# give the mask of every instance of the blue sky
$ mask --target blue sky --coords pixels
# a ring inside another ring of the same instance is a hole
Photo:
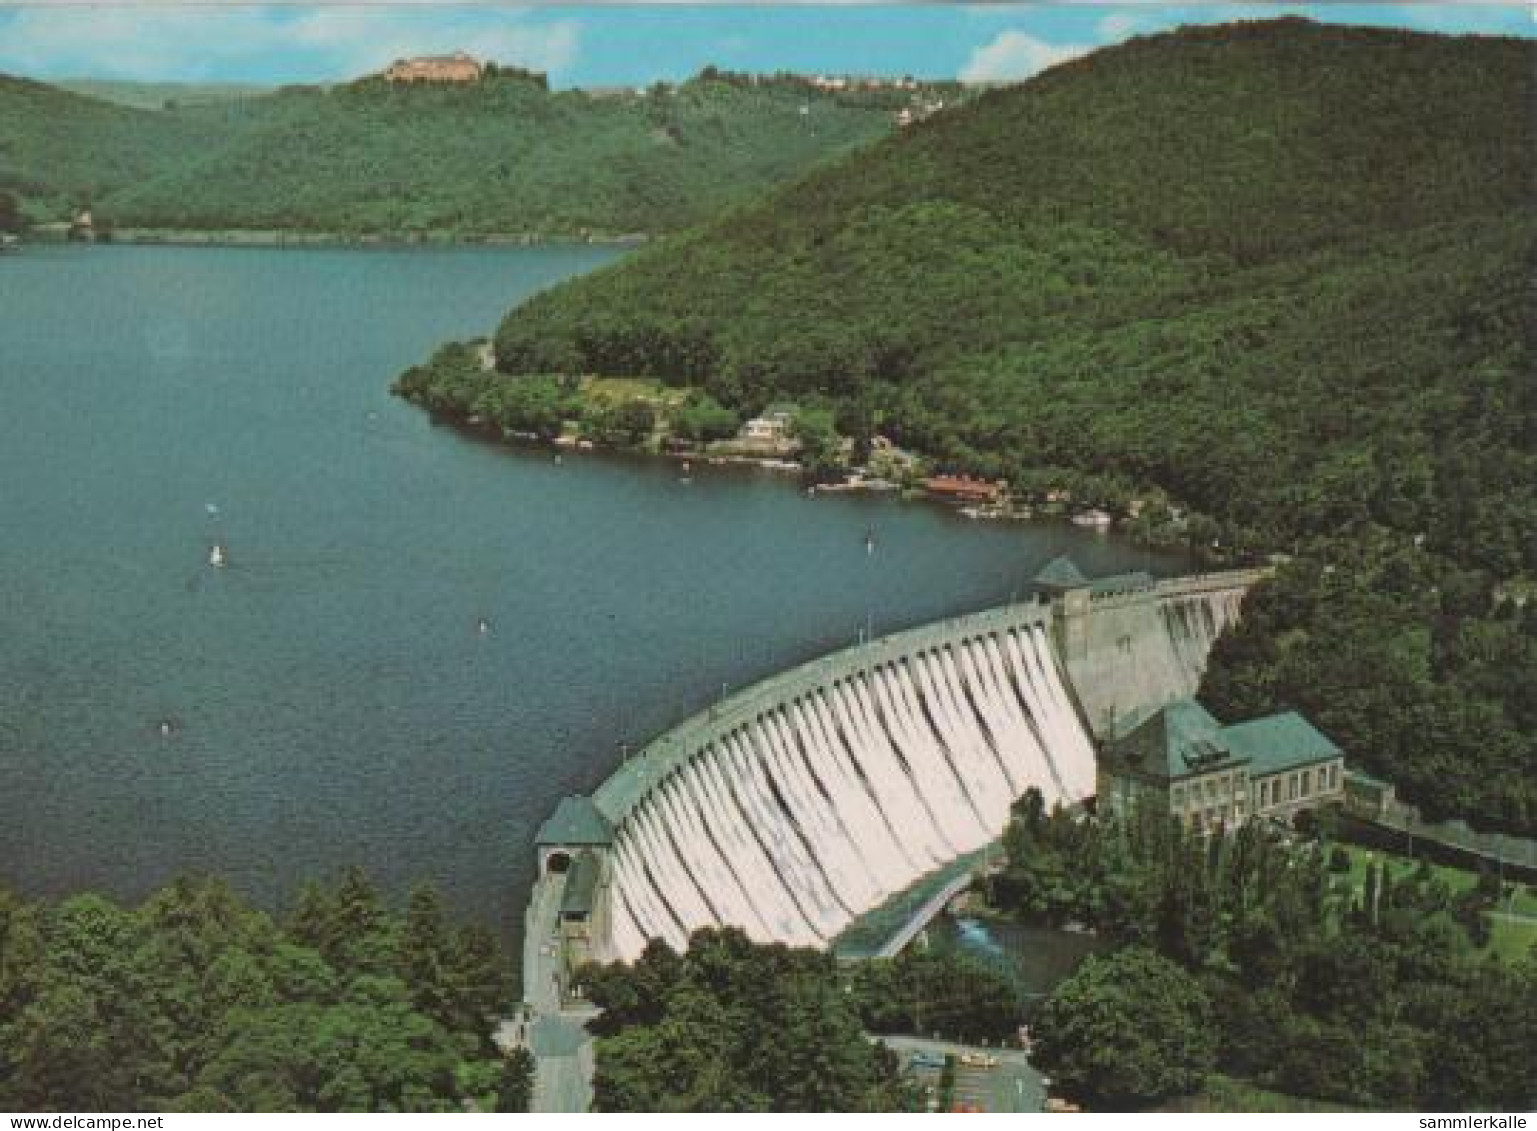
[[[957,5],[798,4],[469,6],[445,2],[296,4],[109,4],[85,6],[72,0],[44,0],[15,6],[0,0],[0,71],[39,77],[90,77],[201,81],[285,82],[338,80],[375,70],[397,56],[459,49],[548,72],[556,86],[628,85],[687,77],[709,62],[737,70],[904,74],[993,80],[1022,78],[1065,58],[1135,35],[1192,22],[1210,22],[1296,13],[1322,20],[1445,31],[1537,35],[1531,7],[1523,3],[1271,4],[1060,3]]]

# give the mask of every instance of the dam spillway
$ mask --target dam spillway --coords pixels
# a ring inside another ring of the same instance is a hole
[[[594,801],[616,811],[606,950],[618,957],[634,957],[652,936],[682,948],[697,927],[731,923],[759,940],[825,946],[858,915],[949,860],[987,844],[1006,826],[1011,801],[1034,785],[1051,801],[1077,801],[1094,790],[1094,752],[1067,696],[1043,620],[1027,608],[1010,624],[988,617],[973,627],[907,641],[896,637],[860,652],[821,677],[722,710],[682,749],[672,746],[651,757],[649,789],[629,803],[601,789]]]
[[[653,937],[681,950],[698,927],[732,924],[757,940],[825,947],[858,916],[937,869],[995,839],[1006,827],[1012,801],[1034,786],[1050,804],[1081,802],[1095,791],[1094,736],[1139,713],[1195,691],[1213,641],[1236,617],[1256,570],[1164,581],[1134,574],[1092,583],[1075,574],[1042,589],[1046,598],[931,624],[837,652],[756,684],[660,736],[617,770],[589,799],[569,799],[540,833],[541,883],[560,883],[577,892],[557,929],[570,959],[634,959]]]

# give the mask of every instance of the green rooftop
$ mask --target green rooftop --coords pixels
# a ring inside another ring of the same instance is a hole
[[[1250,761],[1252,774],[1266,775],[1340,757],[1343,752],[1296,711],[1290,711],[1224,727],[1220,735],[1226,746],[1238,756]]]
[[[594,897],[600,869],[599,861],[592,852],[584,851],[577,855],[567,873],[561,904],[561,918],[573,916],[589,916],[593,909]]]
[[[1264,776],[1343,756],[1338,747],[1294,710],[1223,727],[1195,698],[1184,698],[1161,707],[1111,741],[1105,749],[1111,760],[1146,777],[1173,780],[1231,765],[1247,765],[1251,775]]]
[[[1138,591],[1152,587],[1157,581],[1150,573],[1139,571],[1108,575],[1092,579],[1088,578],[1070,558],[1064,555],[1056,557],[1040,570],[1032,581],[1036,587],[1055,592],[1088,588],[1096,596]]]
[[[541,826],[536,838],[537,845],[611,845],[613,838],[613,829],[608,820],[589,797],[581,796],[569,796],[562,799],[554,812]]]
[[[1175,779],[1210,770],[1222,764],[1239,761],[1226,748],[1221,737],[1224,728],[1192,697],[1168,704],[1154,712],[1120,738],[1113,740],[1108,749],[1112,757],[1126,766],[1148,776],[1165,779]]]
[[[1089,586],[1089,581],[1072,560],[1065,556],[1058,556],[1041,569],[1034,578],[1034,582],[1038,587],[1050,589],[1075,589]]]

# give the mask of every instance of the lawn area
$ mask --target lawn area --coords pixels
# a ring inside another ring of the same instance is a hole
[[[660,410],[675,408],[686,399],[688,390],[667,385],[655,378],[617,377],[584,377],[580,384],[580,393],[584,401],[606,407],[613,407],[628,401],[637,399],[647,401]]]
[[[1387,864],[1396,877],[1417,869],[1421,862],[1403,855],[1346,844],[1341,846],[1351,858],[1351,869],[1348,875],[1348,882],[1357,894],[1364,888],[1366,867],[1370,861]],[[1432,863],[1430,867],[1433,874],[1454,893],[1459,893],[1475,886],[1478,876],[1473,872]]]
[[[1507,895],[1500,901],[1498,911],[1533,917],[1530,923],[1497,918],[1491,919],[1492,937],[1487,949],[1505,959],[1524,957],[1537,938],[1537,894],[1529,884],[1506,884]],[[1418,868],[1421,862],[1402,855],[1347,844],[1341,846],[1350,857],[1351,870],[1337,878],[1338,890],[1351,892],[1358,897],[1364,889],[1366,867],[1369,861],[1387,864],[1395,876],[1401,876]],[[1431,872],[1455,894],[1472,888],[1479,881],[1476,872],[1431,863]]]
[[[1490,921],[1491,935],[1487,950],[1507,962],[1519,961],[1533,954],[1533,948],[1537,946],[1537,920],[1519,921],[1493,917]]]

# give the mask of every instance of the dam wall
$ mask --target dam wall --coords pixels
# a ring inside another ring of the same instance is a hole
[[[1238,620],[1245,592],[1269,571],[1239,570],[1159,581],[1139,590],[1104,593],[1070,593],[1053,604],[1053,635],[1084,718],[1096,737],[1103,737],[1118,727],[1131,724],[1154,708],[1196,693],[1214,643],[1223,630]]]
[[[931,625],[845,650],[766,681],[665,734],[600,788],[593,800],[615,829],[606,884],[599,900],[606,904],[607,931],[594,953],[630,959],[654,936],[682,949],[692,930],[731,923],[759,940],[824,947],[858,915],[958,856],[976,850],[1003,832],[1013,800],[1034,785],[1050,803],[1079,801],[1094,790],[1093,747],[1067,692],[1049,635],[1049,605],[1026,603]]]
[[[580,854],[598,861],[589,904],[576,911],[580,953],[567,958],[634,959],[653,937],[682,950],[694,929],[735,925],[757,940],[825,947],[856,918],[923,877],[994,840],[1006,828],[1012,801],[1034,786],[1050,805],[1081,802],[1096,789],[1095,735],[1197,689],[1213,641],[1239,614],[1243,594],[1264,572],[1236,571],[1165,581],[1134,574],[1059,590],[1051,599],[1011,605],[915,628],[834,653],[758,683],[664,733],[623,764],[589,799],[566,799],[541,841],[541,886]]]

